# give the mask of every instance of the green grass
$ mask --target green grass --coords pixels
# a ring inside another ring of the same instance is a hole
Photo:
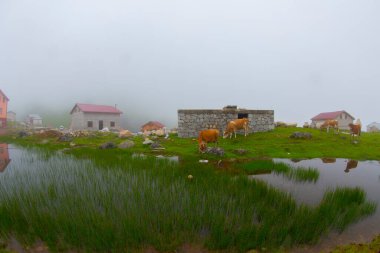
[[[244,175],[231,175],[214,170],[210,165],[194,163],[175,163],[149,157],[142,159],[132,159],[129,155],[114,154],[107,149],[100,158],[93,156],[93,160],[77,159],[63,154],[49,155],[28,151],[20,161],[13,161],[15,167],[28,168],[25,170],[3,175],[0,179],[0,237],[12,235],[25,244],[32,244],[37,239],[41,239],[54,251],[62,251],[70,249],[79,249],[89,252],[122,251],[126,249],[136,249],[152,246],[160,251],[172,251],[187,243],[199,243],[210,249],[245,252],[250,249],[264,249],[273,250],[317,242],[320,237],[332,230],[342,230],[348,225],[375,212],[376,205],[366,200],[365,193],[361,189],[338,188],[327,191],[321,203],[315,207],[297,204],[291,196],[272,187],[261,181],[251,180]],[[95,149],[88,156],[96,155],[99,150]],[[187,179],[189,174],[193,175],[193,180]]]
[[[274,131],[251,134],[245,138],[244,136],[238,135],[237,139],[220,139],[219,146],[225,149],[226,153],[225,158],[263,158],[267,157],[274,158],[319,158],[323,157],[346,158],[361,160],[380,160],[380,148],[378,144],[380,141],[380,133],[363,133],[356,145],[352,143],[348,134],[339,133],[341,134],[328,133],[314,129],[290,128],[276,128]],[[199,154],[196,140],[192,138],[182,138],[172,135],[169,139],[159,138],[158,140],[166,149],[160,152],[167,155],[177,155],[188,158],[199,159],[220,159],[212,155]],[[44,143],[41,138],[34,136],[23,138],[17,138],[13,136],[0,136],[0,141],[11,143],[18,143],[24,145],[43,146],[49,149],[55,149],[70,148],[69,143],[63,143],[59,142],[55,139],[48,139],[48,143]],[[92,137],[83,137],[74,139],[73,143],[84,148],[96,148],[104,142],[112,141],[118,144],[123,141],[114,134],[98,134]],[[136,144],[131,150],[134,152],[152,154],[158,153],[149,149],[149,147],[142,145],[142,136],[133,138]],[[288,138],[294,131],[301,131],[310,132],[314,137],[309,140],[299,140]],[[240,155],[235,152],[236,149],[244,149],[249,152],[244,155]],[[131,152],[129,150],[123,152]]]
[[[339,246],[332,250],[331,253],[379,253],[380,251],[380,235],[375,238],[369,243],[363,244],[355,244],[345,245]]]
[[[241,168],[249,174],[267,174],[271,173],[280,174],[289,179],[299,182],[316,182],[319,177],[319,171],[314,168],[304,168],[300,167],[296,168],[289,165],[285,163],[277,163],[273,161],[268,159],[269,160],[255,160],[238,164],[237,167]]]

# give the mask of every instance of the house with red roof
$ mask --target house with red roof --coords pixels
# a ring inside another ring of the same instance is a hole
[[[315,128],[320,128],[321,125],[327,120],[337,120],[339,129],[345,130],[349,130],[349,126],[348,125],[353,122],[355,118],[344,110],[339,111],[329,112],[324,112],[317,115],[310,119],[312,120],[311,126]]]
[[[8,97],[4,94],[2,90],[0,90],[0,128],[5,128],[7,125],[7,113],[8,101],[9,101]]]
[[[70,128],[73,130],[101,130],[105,128],[111,129],[120,129],[120,120],[122,112],[114,106],[103,105],[87,104],[77,103],[70,112],[71,116],[71,121]]]

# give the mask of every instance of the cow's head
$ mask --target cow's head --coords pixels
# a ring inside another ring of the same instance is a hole
[[[199,152],[204,153],[206,151],[207,147],[206,143],[204,142],[203,142],[199,144]]]
[[[223,139],[227,138],[229,136],[229,132],[227,130],[223,132]]]

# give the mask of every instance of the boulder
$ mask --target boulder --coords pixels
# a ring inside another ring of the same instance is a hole
[[[144,143],[143,141],[143,145],[150,145],[155,142],[149,139],[150,138],[145,138]]]
[[[30,134],[28,132],[24,131],[20,131],[18,134],[18,136],[22,138],[25,137],[29,136]]]
[[[164,149],[164,148],[160,143],[156,142],[155,142],[150,145],[151,149]]]
[[[67,133],[65,134],[64,134],[60,137],[58,139],[59,141],[64,142],[71,142],[73,140],[73,136],[71,134]]]
[[[248,151],[244,149],[235,149],[234,152],[240,155],[243,155],[248,153]]]
[[[118,145],[120,146],[117,146],[121,149],[127,149],[132,147],[136,144],[132,141],[130,140],[126,140],[128,141],[125,141]]]
[[[206,151],[204,152],[206,153],[215,155],[219,156],[223,156],[225,152],[223,148],[217,147],[207,147]]]
[[[112,142],[108,142],[103,144],[98,148],[103,149],[112,149],[118,147]]]
[[[128,130],[123,130],[121,131],[120,131],[118,136],[120,137],[118,138],[125,138],[132,137],[133,135],[133,133]]]
[[[290,138],[297,139],[310,139],[312,138],[312,134],[307,132],[294,132],[291,136],[290,134]]]

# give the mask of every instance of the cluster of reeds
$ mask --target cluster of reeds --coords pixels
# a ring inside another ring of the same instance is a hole
[[[177,164],[163,159],[122,157],[111,159],[104,158],[109,164],[95,164],[92,160],[77,159],[61,154],[46,157],[28,152],[22,155],[23,159],[12,162],[12,167],[0,176],[0,237],[16,236],[22,243],[30,244],[38,238],[44,241],[53,250],[82,249],[86,251],[120,251],[151,246],[161,251],[173,250],[185,243],[203,243],[205,247],[212,249],[232,249],[243,252],[248,250],[265,248],[272,249],[316,242],[324,234],[334,229],[342,230],[348,225],[374,212],[376,205],[367,201],[365,194],[361,189],[340,188],[328,191],[320,204],[314,208],[304,205],[298,206],[290,195],[274,188],[261,181],[248,179],[245,175],[232,176],[226,173],[221,173],[206,165],[198,164]]]

